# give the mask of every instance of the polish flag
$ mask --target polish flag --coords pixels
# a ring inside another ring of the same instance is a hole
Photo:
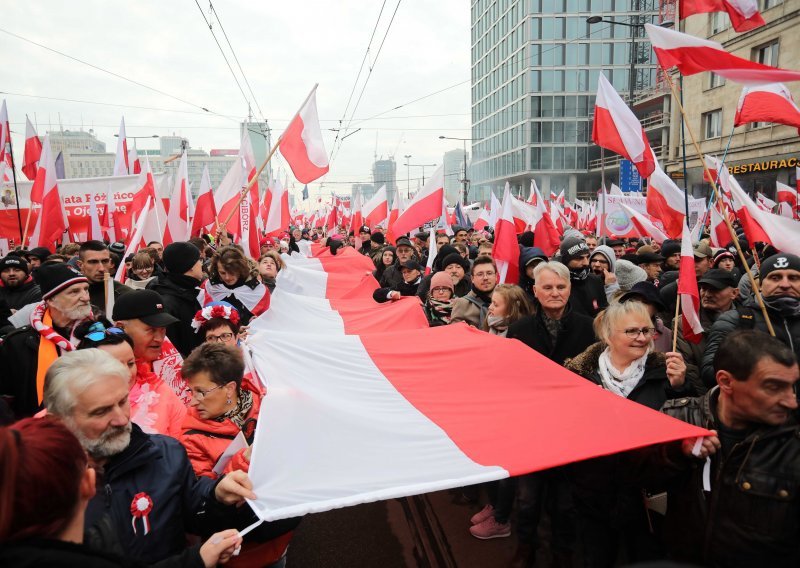
[[[357,244],[360,242],[359,229],[363,226],[362,199],[360,191],[356,191],[355,195],[352,202],[351,216],[347,225],[350,231],[354,232]],[[355,248],[360,248],[360,244],[359,245]]]
[[[800,255],[800,241],[797,237],[800,233],[800,222],[792,219],[761,210],[745,192],[733,178],[732,188],[733,200],[736,214],[745,231],[749,243],[768,242],[780,251]]]
[[[434,219],[438,218],[441,214],[441,204],[444,198],[443,180],[444,182],[443,166],[439,166],[428,180],[425,185],[414,197],[390,228],[393,235],[397,238]]]
[[[592,135],[593,142],[599,146],[617,153],[629,160],[634,164],[642,177],[649,177],[656,167],[655,159],[644,130],[638,120],[601,72],[599,79]]]
[[[388,216],[388,203],[386,190],[386,186],[382,185],[371,199],[366,202],[362,207],[363,223],[373,229],[385,221]]]
[[[660,167],[656,167],[649,180],[646,201],[647,214],[661,221],[669,238],[674,239],[680,238],[685,217],[685,194]]]
[[[191,235],[191,221],[189,217],[189,210],[191,199],[188,186],[188,177],[187,154],[183,151],[180,161],[175,182],[170,199],[170,204],[163,241],[164,246],[176,242],[187,241]]]
[[[29,119],[26,114],[26,134],[25,145],[22,169],[23,172],[29,180],[35,180],[37,171],[42,152],[42,143]],[[38,203],[41,201],[35,201]]]
[[[777,204],[776,202],[770,199],[760,192],[756,192],[756,200],[757,204],[762,210],[771,212]]]
[[[534,246],[538,247],[549,257],[553,255],[558,249],[560,245],[560,235],[556,227],[547,211],[544,200],[541,195],[537,186],[532,183],[531,189],[536,195],[536,199],[539,222],[533,227],[534,235]]]
[[[387,223],[387,232],[386,237],[389,243],[394,243],[397,238],[391,230],[392,227],[402,212],[405,208],[402,196],[399,190],[396,190],[394,200],[390,211]]]
[[[723,217],[723,216],[720,212],[717,204],[716,204],[710,208],[710,236],[711,244],[715,247],[725,247],[731,240],[731,236]]]
[[[531,205],[537,206],[538,202],[537,195],[539,194],[538,187],[535,181],[535,179],[531,179],[531,183],[530,192],[529,196],[528,201]]]
[[[551,190],[550,193],[549,201],[552,203],[556,202],[558,198],[557,194]]]
[[[489,226],[494,227],[500,217],[502,207],[501,203],[497,198],[494,192],[490,190],[490,207]]]
[[[121,213],[117,211],[115,200],[113,192],[110,187],[106,192],[106,205],[100,220],[101,227],[106,234],[110,242],[115,242],[119,239],[123,238],[124,227],[125,223],[121,222],[122,218]]]
[[[258,258],[260,254],[260,243],[258,221],[259,199],[259,184],[256,178],[257,167],[250,137],[248,132],[243,132],[240,150],[243,164],[243,189],[250,183],[247,195],[241,202],[239,208],[239,218],[241,230],[241,244],[252,258]],[[286,209],[288,217],[288,198],[287,196]]]
[[[124,257],[125,258],[135,253],[138,249],[143,239],[143,233],[145,224],[147,223],[148,215],[151,210],[152,201],[149,195],[145,199],[142,210],[135,223],[129,236]],[[126,263],[121,262],[114,277],[117,282],[125,282],[127,275]]]
[[[288,163],[298,181],[302,183],[310,183],[328,172],[329,168],[328,158],[320,128],[315,96],[317,85],[315,85],[311,92],[281,137],[279,144],[281,153]]]
[[[783,203],[779,203],[777,212],[779,216],[790,218],[795,218],[796,214],[791,205],[785,202]]]
[[[478,218],[474,224],[474,229],[477,231],[485,230],[486,227],[489,226],[490,213],[488,209],[484,207],[481,212]]]
[[[215,207],[217,211],[220,222],[230,218],[225,230],[233,235],[237,240],[241,234],[241,225],[238,213],[238,202],[240,198],[243,185],[246,184],[242,159],[241,148],[237,159],[232,165],[221,182],[214,192]]]
[[[128,152],[128,162],[130,169],[130,174],[138,175],[141,171],[141,163],[138,157],[138,153],[135,144]]]
[[[786,125],[796,127],[800,133],[800,110],[796,105],[789,90],[782,83],[772,83],[772,84],[744,87],[739,100],[734,120],[734,127],[753,122],[766,122]]]
[[[288,229],[291,221],[288,190],[282,185],[279,179],[276,179],[272,185],[272,187],[268,187],[265,195],[265,199],[269,194],[269,207],[267,211],[264,227],[264,231],[267,236],[275,236]]]
[[[195,208],[195,213],[192,222],[191,234],[196,236],[202,234],[209,227],[217,222],[217,215],[211,183],[207,165],[205,165],[201,179],[199,192]]]
[[[519,260],[520,252],[517,237],[517,231],[515,226],[513,198],[510,192],[510,185],[506,183],[503,199],[503,203],[499,218],[494,228],[494,236],[493,257],[497,265],[499,273],[498,283],[517,283],[519,279]]]
[[[162,242],[166,220],[166,213],[161,199],[157,197],[154,180],[148,157],[145,156],[144,166],[139,176],[138,181],[140,189],[135,193],[130,205],[130,227],[128,235],[131,239],[135,231],[138,219],[143,215],[147,206],[147,215],[141,231],[141,244],[153,241]]]
[[[45,247],[52,249],[54,242],[62,240],[69,225],[66,214],[59,192],[55,170],[55,165],[49,140],[49,135],[46,135],[43,144],[41,158],[32,189],[38,187],[41,192],[41,207],[33,233],[30,238],[30,247]]]
[[[128,160],[129,159],[125,126],[124,115],[121,119],[120,127],[118,137],[117,151],[116,153],[114,166],[112,176],[119,176],[128,175],[134,172],[130,171]]]
[[[360,255],[319,253],[313,259],[291,255],[280,273],[269,311],[251,323],[248,341],[257,376],[264,381],[270,396],[263,398],[249,472],[257,499],[251,503],[261,520],[276,520],[358,504],[449,489],[549,469],[564,464],[663,442],[702,436],[708,432],[597,388],[518,342],[480,333],[462,324],[429,328],[416,297],[376,305],[370,296],[377,285]],[[465,351],[475,355],[468,377],[452,373]],[[419,367],[438,380],[420,380]],[[297,345],[313,345],[313,356]],[[592,423],[591,429],[573,427],[576,423]],[[413,353],[415,365],[408,365],[408,353]],[[535,452],[518,451],[527,447],[537,447]],[[336,381],[318,380],[335,375]]]
[[[745,84],[757,84],[794,81],[800,80],[800,72],[772,67],[742,58],[729,53],[719,43],[650,24],[644,24],[662,69],[667,70],[676,65],[682,74],[687,76],[706,71],[711,71],[730,80]]]
[[[703,328],[701,324],[699,315],[700,301],[695,269],[694,254],[689,226],[684,224],[681,241],[681,252],[678,283],[678,293],[680,298],[682,331],[684,339],[692,343],[700,343],[703,337]]]
[[[759,12],[757,0],[679,0],[679,7],[680,19],[684,19],[691,15],[716,12],[726,12],[729,16],[732,25],[735,31],[740,32],[748,31],[765,25],[765,21]]]
[[[787,203],[793,207],[797,207],[797,190],[787,185],[780,182],[776,182],[776,198],[778,203]]]
[[[653,223],[651,219],[628,206],[623,203],[619,203],[622,209],[631,221],[640,237],[652,237],[658,243],[662,243],[669,238],[666,234]]]
[[[6,100],[4,98],[0,107],[0,164],[6,163],[10,164],[10,158],[9,147],[11,142],[10,131],[10,125],[8,115]]]

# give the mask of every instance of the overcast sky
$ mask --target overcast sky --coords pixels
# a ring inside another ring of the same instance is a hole
[[[21,163],[25,113],[37,121],[39,134],[58,127],[59,118],[64,129],[92,128],[114,153],[120,117],[124,114],[129,137],[176,134],[188,138],[193,148],[239,148],[239,122],[247,116],[247,105],[194,0],[118,2],[49,0],[4,3],[1,29],[166,93],[160,94],[0,31],[0,50],[4,62],[0,79],[0,97],[7,100],[17,159]],[[398,165],[398,182],[402,187],[406,181],[405,154],[411,154],[411,164],[441,164],[444,151],[462,146],[460,142],[439,140],[437,136],[470,137],[470,60],[469,3],[462,0],[401,0],[379,56],[377,52],[398,1],[387,0],[350,108],[358,96],[371,65],[372,72],[350,129],[362,128],[344,141],[332,164],[326,186],[345,194],[353,182],[369,183],[377,143],[377,155],[394,155]],[[381,9],[381,0],[296,0],[292,2],[219,0],[212,3],[255,96],[250,94],[208,2],[199,2],[253,107],[254,118],[266,117],[274,131],[281,133],[315,82],[320,84],[316,95],[326,146],[330,153],[338,126]],[[158,148],[157,140],[137,142],[140,148]],[[462,84],[413,103],[411,101],[462,82]],[[422,168],[411,168],[412,187]],[[88,101],[81,103],[35,97]],[[201,111],[202,106],[223,117]],[[358,121],[382,113],[379,118]]]

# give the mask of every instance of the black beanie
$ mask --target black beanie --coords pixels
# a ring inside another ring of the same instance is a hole
[[[451,253],[444,257],[441,264],[441,269],[443,270],[451,264],[458,264],[463,268],[465,272],[469,272],[470,268],[470,265],[468,261],[458,253]]]
[[[59,293],[72,285],[80,283],[88,283],[87,279],[83,274],[73,267],[65,263],[58,263],[50,265],[43,265],[39,267],[32,273],[35,280],[39,285],[42,293],[42,299],[45,300]]]
[[[16,268],[23,271],[27,274],[31,273],[30,272],[30,268],[27,262],[23,259],[16,255],[9,255],[1,259],[0,260],[0,273],[7,268]]]
[[[370,240],[375,243],[379,245],[381,245],[385,244],[385,238],[382,232],[376,232],[371,235],[371,236]]]
[[[776,270],[791,270],[800,271],[800,259],[797,255],[786,253],[779,253],[766,259],[761,263],[760,270],[760,277],[762,281],[772,272]]]
[[[200,250],[194,245],[187,242],[174,242],[166,246],[163,251],[163,262],[168,272],[176,274],[184,274],[192,268],[200,258]]]

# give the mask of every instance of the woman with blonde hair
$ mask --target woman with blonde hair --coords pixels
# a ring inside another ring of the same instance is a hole
[[[242,325],[247,325],[252,318],[259,315],[265,311],[269,304],[270,291],[265,284],[261,282],[257,266],[251,265],[248,259],[240,249],[234,246],[227,246],[218,250],[211,260],[209,270],[209,278],[205,284],[205,289],[214,302],[224,301],[232,305],[239,313]]]

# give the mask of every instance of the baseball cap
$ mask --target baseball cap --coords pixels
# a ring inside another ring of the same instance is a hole
[[[410,248],[414,248],[413,247],[410,240],[406,237],[401,237],[397,239],[396,244],[396,248],[398,248],[402,246],[406,246]]]
[[[404,268],[412,270],[416,270],[421,271],[423,270],[422,266],[419,263],[412,259],[409,260],[399,265],[401,269]]]
[[[647,281],[640,281],[633,285],[629,291],[619,297],[619,302],[622,303],[633,300],[637,300],[642,301],[647,304],[655,306],[661,312],[666,311],[666,308],[655,285],[651,282]]]
[[[701,242],[695,246],[693,251],[694,257],[699,258],[709,258],[713,257],[713,252],[708,244]]]
[[[115,321],[134,319],[138,319],[153,327],[165,327],[180,320],[166,312],[161,295],[152,290],[143,289],[121,294],[117,299],[114,306],[112,316]]]
[[[721,290],[730,287],[737,287],[738,283],[731,272],[723,269],[708,269],[705,273],[698,281],[698,284],[707,284],[718,290]]]

